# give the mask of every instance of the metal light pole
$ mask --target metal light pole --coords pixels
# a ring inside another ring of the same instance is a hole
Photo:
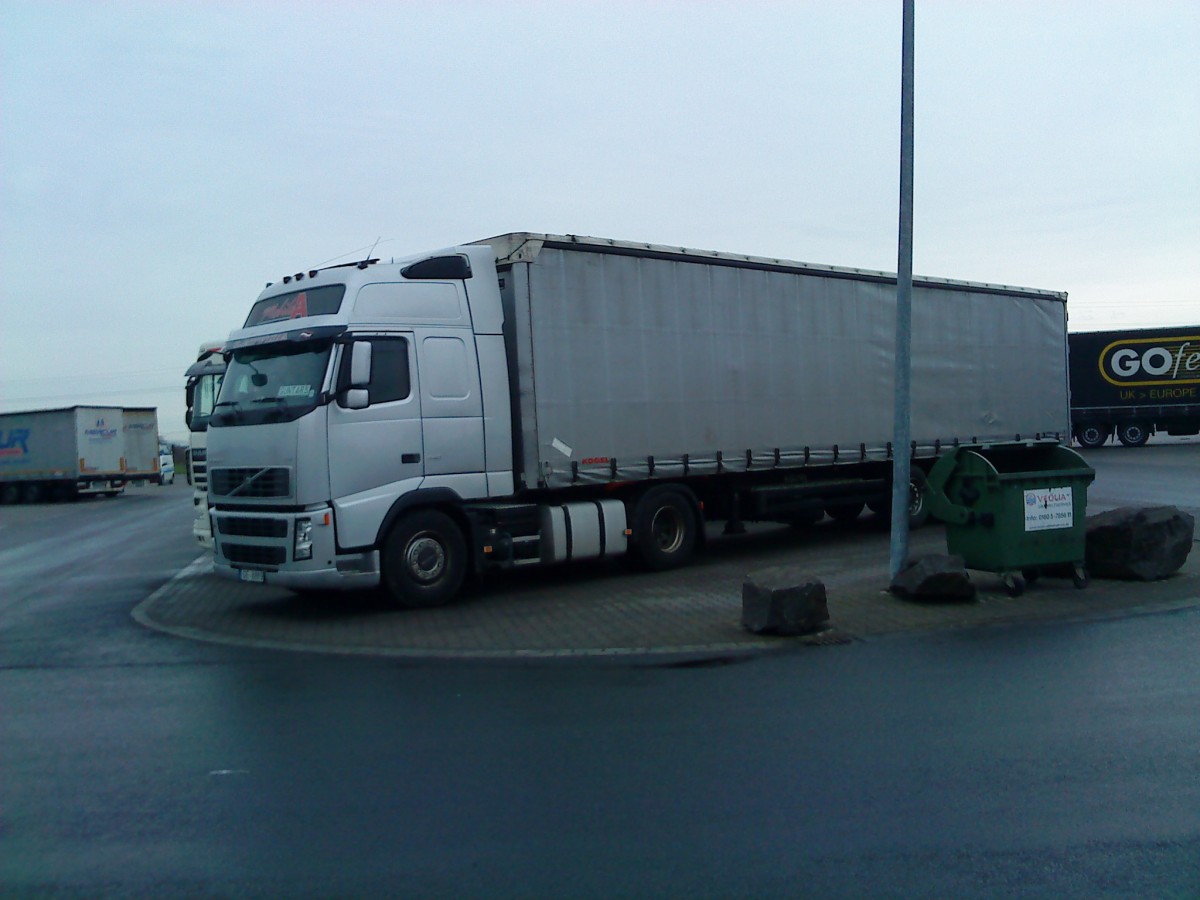
[[[914,0],[903,0],[901,147],[899,242],[897,277],[897,309],[895,355],[895,394],[890,572],[893,580],[905,564],[908,556],[910,479],[911,475],[911,333],[913,212]]]

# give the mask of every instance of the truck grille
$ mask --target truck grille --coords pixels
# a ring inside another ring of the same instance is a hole
[[[286,561],[286,552],[285,547],[253,545],[233,544],[221,541],[220,548],[226,559],[233,563],[280,566]]]
[[[207,465],[206,463],[207,455],[205,447],[191,450],[191,459],[193,486],[200,491],[205,491],[207,486]]]
[[[252,537],[267,537],[286,538],[288,533],[288,523],[286,519],[270,518],[240,517],[221,517],[217,520],[219,533],[226,535]]]
[[[268,468],[214,468],[209,474],[209,493],[215,496],[234,496],[242,498],[266,498],[287,497],[290,493],[290,484],[289,469],[280,467]]]

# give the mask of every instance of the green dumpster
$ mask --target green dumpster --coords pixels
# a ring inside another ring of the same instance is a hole
[[[1096,474],[1076,451],[1063,446],[1051,444],[984,449],[959,448],[940,458],[929,473],[927,487],[930,513],[945,521],[948,551],[961,556],[967,568],[998,573],[1010,595],[1019,596],[1040,574],[1070,570],[1076,588],[1086,587],[1089,578],[1085,567],[1086,491]]]

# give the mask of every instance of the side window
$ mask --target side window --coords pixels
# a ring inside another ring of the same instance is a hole
[[[388,402],[406,399],[410,393],[410,379],[408,349],[408,342],[402,339],[374,339],[372,343],[372,355],[370,397],[371,404]]]
[[[369,386],[369,400],[371,405],[407,399],[411,393],[409,359],[409,343],[403,338],[372,338],[371,382]],[[350,356],[348,352],[343,354],[339,371],[337,388],[340,395],[350,384]]]

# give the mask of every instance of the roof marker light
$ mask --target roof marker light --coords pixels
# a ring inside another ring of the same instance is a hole
[[[284,276],[282,280],[283,284],[289,284],[292,280],[291,276]]]

